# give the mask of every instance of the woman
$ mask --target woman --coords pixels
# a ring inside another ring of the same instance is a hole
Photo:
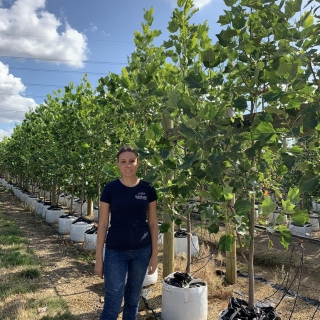
[[[100,210],[96,249],[96,257],[95,272],[99,277],[104,278],[105,286],[105,300],[100,320],[116,320],[120,311],[122,301],[124,297],[123,320],[136,320],[142,286],[147,270],[149,274],[154,273],[157,267],[158,243],[158,225],[156,213],[156,204],[157,196],[155,190],[148,182],[141,180],[137,177],[137,171],[139,164],[138,154],[132,147],[126,146],[119,149],[117,156],[117,162],[122,177],[109,183],[104,188],[100,200]],[[105,242],[105,255],[103,263],[103,250]],[[111,214],[110,227],[108,230],[110,213]],[[108,233],[106,238],[107,229]]]

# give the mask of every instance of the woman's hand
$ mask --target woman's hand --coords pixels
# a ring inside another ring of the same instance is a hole
[[[154,273],[156,271],[158,263],[158,258],[155,254],[155,256],[151,256],[151,257],[149,261],[148,270],[148,274],[150,275]]]
[[[103,279],[103,262],[101,258],[101,261],[96,260],[95,266],[94,269],[95,274],[102,279]]]

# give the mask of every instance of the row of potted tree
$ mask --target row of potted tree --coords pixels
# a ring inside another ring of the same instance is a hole
[[[319,184],[319,165],[317,161],[305,159],[300,155],[310,152],[318,155],[319,143],[319,55],[317,47],[320,40],[317,9],[309,6],[304,13],[301,0],[274,1],[224,0],[226,7],[225,14],[219,17],[221,32],[212,41],[207,23],[195,25],[191,20],[197,11],[191,0],[178,0],[168,25],[169,38],[157,47],[153,42],[162,32],[151,29],[153,21],[153,9],[145,10],[142,30],[134,33],[135,48],[121,74],[110,73],[99,81],[94,89],[84,76],[81,85],[75,87],[72,83],[48,96],[44,103],[28,113],[24,122],[16,127],[11,139],[4,139],[0,145],[0,169],[18,178],[21,185],[30,181],[40,183],[43,189],[60,189],[86,197],[97,198],[102,184],[116,176],[114,153],[121,144],[135,144],[142,159],[141,174],[156,186],[163,206],[163,231],[167,231],[164,241],[165,246],[172,244],[174,220],[182,214],[187,222],[188,237],[191,237],[190,216],[193,208],[185,209],[184,205],[190,198],[199,197],[201,218],[210,221],[208,231],[217,234],[222,221],[229,227],[219,242],[219,250],[231,251],[233,243],[237,240],[240,250],[247,244],[249,249],[249,256],[243,255],[248,264],[250,293],[248,309],[253,310],[254,298],[253,272],[255,204],[261,202],[262,216],[266,217],[276,209],[276,203],[264,195],[263,189],[273,189],[281,206],[283,215],[288,214],[297,224],[309,219],[306,197],[315,193]],[[281,241],[287,249],[291,234],[285,225],[268,226],[270,233],[276,229],[281,235]],[[165,276],[172,272],[173,250],[167,250],[168,254],[165,258]],[[289,181],[286,177],[296,171],[301,173],[299,179]]]

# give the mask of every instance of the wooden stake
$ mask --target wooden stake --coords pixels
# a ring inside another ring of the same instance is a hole
[[[163,249],[163,278],[174,272],[174,224],[169,217],[168,213],[167,213],[169,210],[168,206],[164,201],[163,206],[164,212],[166,212],[164,215],[164,222],[168,223],[170,226],[169,232],[165,233],[164,232]],[[163,126],[166,138],[170,137],[169,136],[169,130],[173,128],[173,121],[164,117],[163,118]],[[168,178],[168,180],[172,180],[170,179]]]
[[[236,236],[234,227],[232,225],[228,224],[227,226],[226,224],[226,231],[230,234],[232,234],[234,241],[232,245],[231,246],[231,251],[227,251],[226,254],[226,281],[230,284],[236,284],[237,282],[237,266],[236,245]],[[233,208],[235,201],[235,194],[234,197],[232,201],[231,200],[231,205]]]

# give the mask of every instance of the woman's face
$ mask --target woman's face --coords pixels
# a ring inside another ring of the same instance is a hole
[[[118,166],[123,177],[132,177],[136,176],[136,173],[138,168],[139,162],[137,157],[133,152],[129,152],[128,151],[121,153],[119,156],[118,162]]]

